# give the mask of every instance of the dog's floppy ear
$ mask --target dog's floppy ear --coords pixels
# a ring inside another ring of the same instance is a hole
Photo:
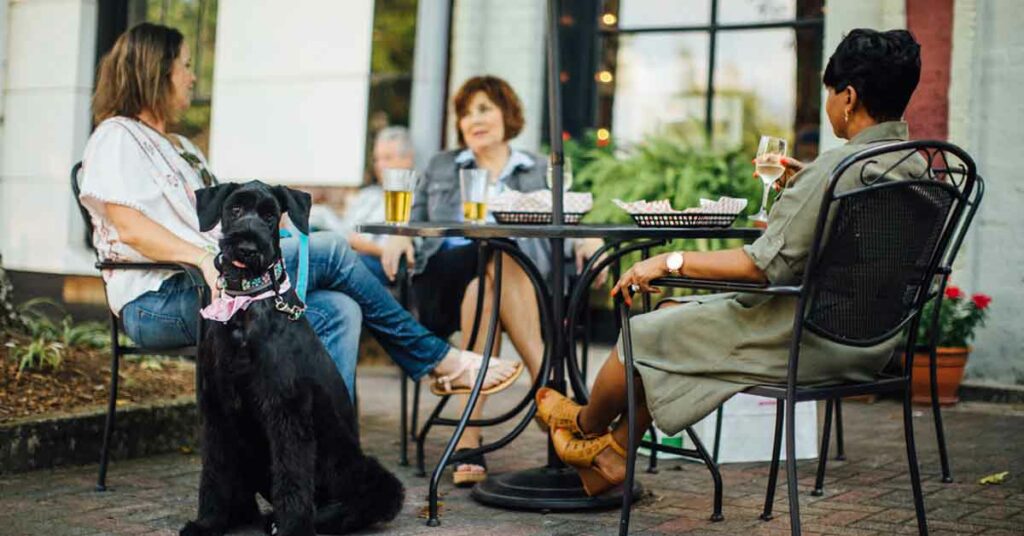
[[[272,190],[282,210],[287,212],[289,218],[298,230],[304,234],[309,234],[309,218],[311,206],[311,197],[308,193],[282,186],[274,186]]]
[[[214,228],[220,220],[224,203],[228,196],[240,186],[236,183],[223,183],[218,185],[195,190],[198,217],[201,231],[205,232]]]

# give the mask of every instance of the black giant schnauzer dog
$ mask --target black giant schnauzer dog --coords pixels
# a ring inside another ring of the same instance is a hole
[[[307,233],[310,195],[279,186],[273,188],[255,180],[245,184],[224,184],[197,191],[197,207],[201,230],[208,231],[221,221],[223,235],[218,263],[227,295],[251,295],[269,291],[272,295],[237,312],[225,322],[207,320],[199,358],[203,465],[199,493],[199,518],[183,526],[181,536],[220,535],[235,526],[259,521],[260,515],[254,494],[259,493],[274,507],[266,529],[281,536],[344,533],[393,519],[403,504],[404,490],[398,479],[360,449],[350,397],[341,376],[302,312],[302,306],[293,290],[280,291],[285,279],[277,228],[284,209],[298,229]]]

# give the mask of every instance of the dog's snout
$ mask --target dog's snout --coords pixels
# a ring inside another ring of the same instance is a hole
[[[247,240],[243,240],[237,244],[236,249],[239,254],[243,256],[253,256],[259,254],[259,247],[255,242]]]

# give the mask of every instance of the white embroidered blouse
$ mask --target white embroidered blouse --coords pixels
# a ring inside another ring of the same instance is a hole
[[[217,246],[219,227],[208,233],[200,233],[194,191],[204,186],[199,172],[183,158],[169,140],[154,130],[133,118],[115,117],[103,121],[90,136],[84,152],[82,172],[80,176],[81,201],[90,213],[94,229],[92,240],[100,258],[113,261],[146,262],[151,260],[118,239],[118,232],[106,215],[105,204],[110,203],[133,208],[186,241],[204,248]],[[117,314],[128,303],[147,292],[159,289],[164,280],[175,274],[171,271],[161,270],[144,271],[118,270],[104,272],[109,306]],[[178,136],[185,150],[197,156],[205,167],[205,156],[185,137]]]

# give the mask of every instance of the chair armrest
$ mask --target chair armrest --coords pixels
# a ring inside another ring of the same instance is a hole
[[[190,264],[178,262],[129,262],[107,261],[98,261],[94,266],[100,270],[169,270],[184,273],[189,277],[194,286],[200,287],[205,289],[206,285],[205,279],[201,270],[197,267]],[[204,289],[204,303],[206,301]]]
[[[653,280],[651,284],[655,286],[679,288],[689,288],[709,290],[777,295],[799,295],[802,289],[800,285],[792,286],[775,286],[764,284],[729,281],[695,279],[680,277],[666,277]]]

